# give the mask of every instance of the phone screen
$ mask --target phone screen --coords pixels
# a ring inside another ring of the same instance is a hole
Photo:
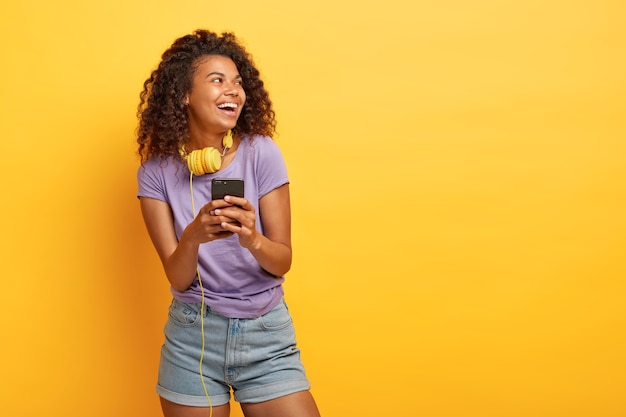
[[[235,196],[240,197],[244,197],[244,183],[243,179],[221,178],[213,178],[212,181],[212,199],[214,200],[223,199],[227,195]]]

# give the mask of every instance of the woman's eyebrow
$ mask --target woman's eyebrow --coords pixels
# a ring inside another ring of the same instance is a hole
[[[206,79],[207,78],[211,76],[218,75],[216,76],[226,77],[226,75],[225,74],[220,72],[215,71],[206,75]],[[236,79],[241,78],[243,77],[239,74],[238,74],[233,78]]]

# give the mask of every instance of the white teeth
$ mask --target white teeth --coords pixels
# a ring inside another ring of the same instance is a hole
[[[233,103],[223,103],[218,105],[218,108],[231,108],[235,109],[239,106],[237,104]]]

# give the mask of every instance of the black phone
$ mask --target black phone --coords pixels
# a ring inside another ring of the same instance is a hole
[[[212,199],[214,200],[223,199],[227,195],[235,196],[240,197],[244,197],[244,179],[224,178],[213,178],[212,181]]]

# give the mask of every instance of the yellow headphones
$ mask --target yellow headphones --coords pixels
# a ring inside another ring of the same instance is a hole
[[[187,162],[187,165],[191,173],[198,176],[218,171],[221,168],[222,158],[225,154],[233,145],[232,130],[229,129],[222,140],[223,150],[221,153],[217,148],[209,147],[187,153],[183,145],[180,150],[181,157]]]

